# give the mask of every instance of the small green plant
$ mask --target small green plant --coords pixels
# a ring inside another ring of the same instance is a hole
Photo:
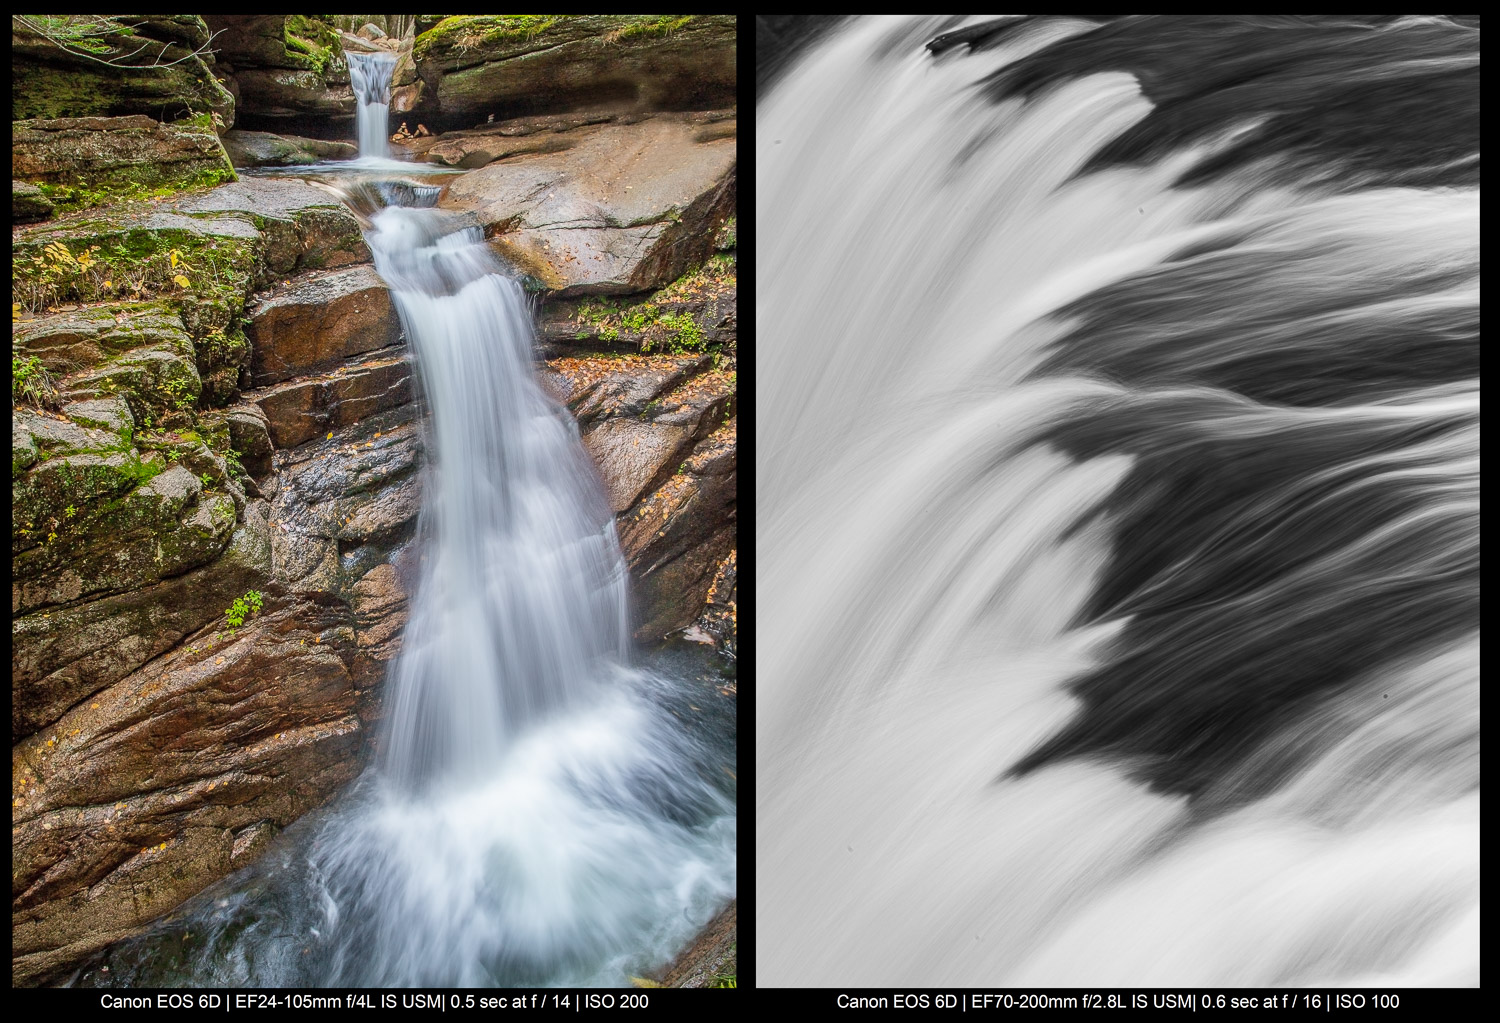
[[[247,475],[240,458],[239,452],[231,448],[224,453],[224,457],[230,474],[236,477],[243,477]]]
[[[225,610],[226,619],[231,628],[240,628],[246,619],[258,615],[262,608],[262,592],[253,590],[247,592],[244,596],[236,599],[231,608]]]
[[[43,408],[56,408],[60,403],[60,398],[54,381],[37,356],[20,357],[13,352],[13,399]]]
[[[72,518],[76,513],[76,507],[70,504],[65,510],[65,513],[68,518]]]
[[[211,486],[213,482],[213,476],[209,473],[205,472],[200,474],[199,473],[199,478],[205,488],[207,488]]]
[[[713,977],[710,987],[715,988],[736,988],[736,974],[718,974]]]

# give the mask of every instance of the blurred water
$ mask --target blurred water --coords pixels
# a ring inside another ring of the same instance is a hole
[[[1478,983],[1478,187],[1448,151],[1478,137],[1450,131],[1449,81],[1408,80],[1406,93],[1430,98],[1425,156],[1402,112],[1356,102],[1307,130],[1260,134],[1278,104],[1297,109],[1317,90],[1475,66],[1465,30],[1434,18],[1352,24],[1291,19],[1195,29],[1193,20],[1016,19],[983,46],[927,52],[924,41],[977,20],[868,16],[837,27],[789,68],[757,106],[757,579],[761,643],[757,663],[757,950],[760,982],[776,985]],[[1261,51],[1265,82],[1217,70]]]

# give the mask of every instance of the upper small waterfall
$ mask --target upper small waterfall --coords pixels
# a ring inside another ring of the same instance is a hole
[[[358,145],[361,158],[371,157],[384,158],[388,156],[388,120],[390,89],[396,59],[394,55],[383,52],[346,52],[352,87],[358,101],[357,114]]]

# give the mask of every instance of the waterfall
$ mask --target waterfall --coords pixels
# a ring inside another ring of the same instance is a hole
[[[1478,38],[1462,19],[1041,18],[864,17],[837,25],[784,66],[757,106],[757,609],[757,957],[761,984],[830,986],[1477,984],[1479,980],[1478,622]]]
[[[389,115],[389,89],[396,61],[396,55],[384,52],[360,52],[346,51],[345,56],[349,69],[351,84],[358,103],[356,114],[358,148],[361,158],[384,158],[388,157]]]
[[[475,228],[433,205],[438,187],[409,181],[372,181],[368,166],[326,171],[353,177],[330,185],[370,217],[366,238],[405,329],[426,413],[427,464],[418,532],[422,564],[399,654],[386,683],[382,732],[373,764],[336,804],[297,821],[261,859],[107,953],[110,970],[84,972],[82,983],[142,986],[441,986],[626,985],[630,977],[664,965],[736,892],[736,829],[732,739],[679,675],[630,663],[627,575],[609,506],[569,413],[540,390],[533,368],[533,326],[528,298]],[[368,156],[366,106],[384,112],[384,90],[363,91],[379,78],[350,53],[361,94],[361,153]]]

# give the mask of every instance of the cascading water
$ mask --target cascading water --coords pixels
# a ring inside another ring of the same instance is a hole
[[[616,985],[669,959],[736,891],[733,745],[724,722],[709,721],[680,680],[628,665],[627,576],[610,512],[571,418],[534,380],[530,305],[481,236],[445,210],[391,206],[370,212],[367,240],[402,320],[431,420],[419,536],[424,555],[400,654],[387,682],[385,732],[374,764],[336,806],[298,821],[256,865],[211,888],[139,938],[123,942],[79,974],[78,983],[145,985]],[[358,179],[332,185],[364,208],[393,199],[431,206],[434,186]]]
[[[357,100],[356,118],[358,146],[361,158],[384,158],[388,157],[389,113],[389,89],[396,62],[395,55],[384,52],[346,52],[345,56],[350,74],[351,85]]]
[[[1465,18],[1101,18],[863,18],[840,23],[778,73],[757,108],[757,583],[761,644],[757,669],[757,978],[772,985],[1199,985],[1479,983],[1478,620],[1478,39]]]

